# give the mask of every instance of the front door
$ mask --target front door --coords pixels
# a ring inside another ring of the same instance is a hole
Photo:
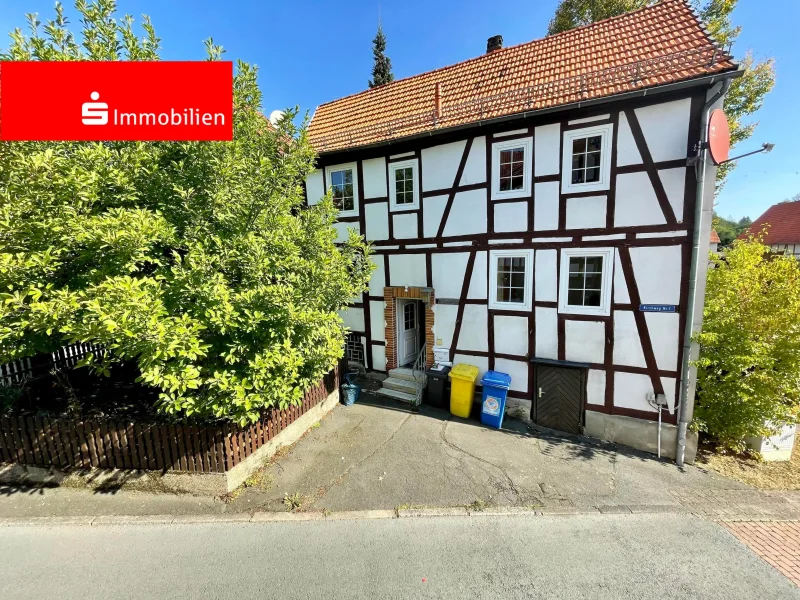
[[[560,367],[545,365],[535,365],[536,381],[534,390],[535,398],[533,405],[531,418],[536,424],[549,428],[572,433],[580,433],[584,403],[584,389],[585,385],[583,369]]]
[[[403,366],[414,363],[419,349],[419,317],[418,302],[414,300],[398,299],[397,313],[398,325],[398,365]]]

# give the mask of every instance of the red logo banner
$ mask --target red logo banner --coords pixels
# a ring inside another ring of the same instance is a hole
[[[233,64],[227,61],[203,62],[0,62],[0,141],[229,141],[233,139]]]

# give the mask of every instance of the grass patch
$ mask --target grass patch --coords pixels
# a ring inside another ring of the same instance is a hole
[[[287,493],[284,494],[283,503],[286,508],[287,512],[292,512],[299,511],[302,507],[305,501],[305,497],[298,492],[291,495]]]
[[[401,505],[396,506],[395,511],[406,510],[411,510],[428,508],[428,507],[424,505],[408,504],[401,504]]]
[[[698,453],[697,464],[724,476],[744,483],[763,490],[800,490],[800,446],[796,443],[790,461],[763,462],[755,455],[735,455],[718,453],[709,448],[701,448]]]
[[[481,499],[477,499],[469,504],[464,506],[470,511],[473,512],[481,512],[490,506],[492,506],[489,503]]]

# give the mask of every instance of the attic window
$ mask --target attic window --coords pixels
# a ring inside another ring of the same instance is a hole
[[[565,131],[563,143],[562,193],[592,192],[608,190],[610,186],[610,176],[611,148],[613,136],[613,125],[605,125]]]
[[[525,197],[530,195],[531,186],[532,156],[532,137],[523,138],[493,143],[492,170],[492,199],[498,199]]]
[[[358,183],[356,175],[356,163],[349,163],[340,165],[330,166],[325,169],[326,182],[334,204],[339,211],[339,216],[358,216]]]
[[[389,174],[390,210],[393,212],[419,209],[418,159],[412,159],[389,163]]]

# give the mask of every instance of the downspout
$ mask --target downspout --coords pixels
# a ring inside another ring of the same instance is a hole
[[[681,372],[681,388],[676,456],[677,466],[684,466],[687,430],[693,416],[695,393],[696,369],[692,363],[697,359],[699,352],[699,345],[692,341],[693,334],[701,329],[704,298],[697,298],[698,278],[704,261],[708,262],[708,256],[701,255],[702,239],[702,224],[713,216],[713,202],[704,203],[706,193],[707,137],[709,114],[712,108],[730,89],[731,79],[724,78],[720,89],[705,104],[702,111],[700,139],[695,167],[697,175],[692,256],[691,260]]]

